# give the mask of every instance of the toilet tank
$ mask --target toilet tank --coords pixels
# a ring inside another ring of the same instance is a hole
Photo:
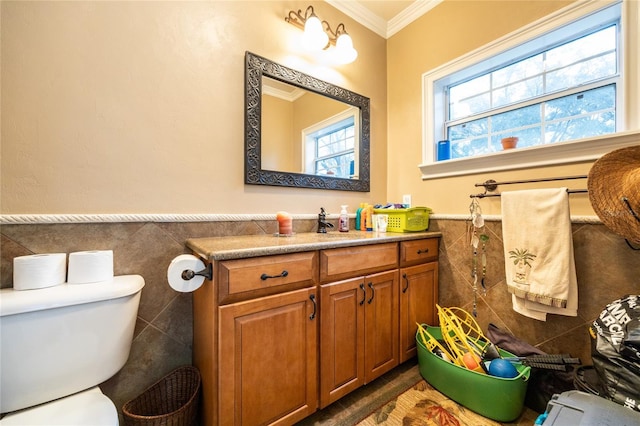
[[[139,275],[114,276],[113,280],[88,284],[64,284],[42,289],[18,291],[11,289],[0,289],[0,412],[4,413],[21,409],[69,395],[97,385],[115,375],[124,365],[128,358],[135,326],[141,291],[145,280]]]

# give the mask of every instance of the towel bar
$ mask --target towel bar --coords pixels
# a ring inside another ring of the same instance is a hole
[[[486,191],[482,194],[471,194],[469,198],[479,198],[500,196],[500,194],[489,194],[487,193],[496,191],[499,185],[519,184],[526,183],[532,183],[554,181],[562,180],[585,179],[589,176],[585,175],[577,175],[575,176],[568,176],[548,178],[543,178],[520,180],[497,182],[491,179],[481,183],[476,183],[474,187],[484,187]],[[569,189],[567,193],[587,193],[588,189]]]
[[[486,188],[492,187],[496,187],[500,185],[516,184],[525,183],[531,183],[552,181],[561,180],[585,179],[589,176],[585,175],[577,175],[575,176],[568,176],[549,178],[542,178],[522,180],[505,181],[501,182],[497,182],[493,180],[488,180],[483,183],[476,183],[475,186],[478,187],[482,186]],[[493,191],[494,190],[489,189],[489,191]]]
[[[470,198],[477,198],[494,197],[498,197],[502,195],[499,193],[492,194],[488,193],[484,192],[486,193],[474,194],[470,194]],[[576,193],[588,193],[588,189],[567,189],[567,193],[571,194]]]

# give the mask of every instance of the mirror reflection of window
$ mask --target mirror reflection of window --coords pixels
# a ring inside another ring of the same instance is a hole
[[[262,81],[262,120],[261,162],[263,170],[269,170],[354,179],[358,179],[358,160],[360,133],[360,109],[332,98],[263,76]]]
[[[358,163],[356,145],[355,141],[358,140],[359,118],[359,110],[355,108],[349,108],[341,113],[327,119],[303,130],[302,135],[304,143],[304,162],[305,166],[304,173],[308,174],[321,175],[343,178],[357,178]]]

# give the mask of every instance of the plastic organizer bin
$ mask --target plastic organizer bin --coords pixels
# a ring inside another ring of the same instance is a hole
[[[427,207],[412,207],[414,208],[400,209],[374,209],[374,214],[384,214],[388,215],[387,232],[415,232],[427,230],[429,223],[429,217],[431,209]]]
[[[501,378],[473,371],[446,361],[428,350],[417,333],[416,340],[418,352],[419,370],[423,378],[436,389],[454,401],[485,417],[501,422],[509,422],[515,419],[521,414],[527,389],[530,372],[530,367],[519,364],[514,365],[520,374],[514,378]],[[442,340],[442,333],[440,327],[423,325],[431,336],[437,340]],[[515,355],[500,349],[501,357],[511,357]]]

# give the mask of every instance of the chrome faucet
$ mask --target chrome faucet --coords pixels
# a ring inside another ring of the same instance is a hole
[[[326,221],[326,215],[325,211],[323,207],[320,208],[320,212],[318,215],[318,226],[317,233],[327,233],[327,226],[328,228],[332,228],[335,226],[331,223]]]

